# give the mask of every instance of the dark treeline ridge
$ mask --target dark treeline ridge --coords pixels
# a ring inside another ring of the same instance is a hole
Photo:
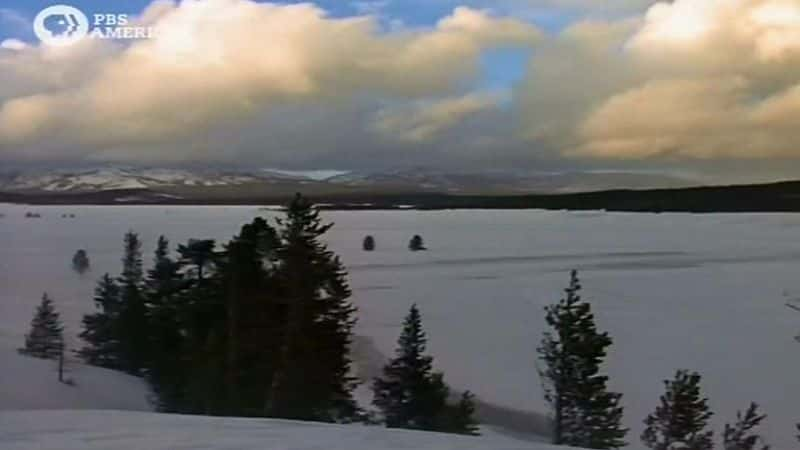
[[[628,212],[800,212],[800,181],[779,182],[781,183],[641,190],[612,190],[582,193],[527,195],[461,195],[425,192],[359,193],[315,194],[314,199],[325,209],[353,210],[366,209],[400,209],[400,205],[408,205],[416,209],[535,209],[600,210]],[[292,196],[261,194],[257,192],[218,196],[183,194],[181,198],[166,196],[162,193],[146,190],[120,190],[89,193],[30,194],[14,193],[0,193],[0,202],[39,204],[180,204],[285,204]]]
[[[175,413],[278,418],[332,422],[383,422],[389,426],[468,434],[478,432],[471,415],[474,409],[469,393],[453,406],[447,402],[448,391],[439,377],[434,380],[426,367],[412,367],[407,371],[387,373],[385,381],[398,389],[385,394],[397,403],[375,403],[384,417],[394,416],[399,403],[411,417],[403,422],[390,422],[361,410],[352,396],[358,381],[352,376],[350,350],[356,310],[350,301],[351,293],[343,264],[321,239],[334,224],[324,223],[312,203],[298,194],[287,207],[284,215],[273,224],[260,217],[243,226],[238,234],[221,247],[212,240],[195,239],[177,247],[178,258],[172,258],[167,238],[159,238],[151,269],[144,272],[140,238],[133,231],[125,234],[121,273],[117,278],[107,274],[100,279],[95,294],[96,313],[84,316],[81,337],[86,344],[78,353],[85,362],[142,377],[150,384],[158,410]],[[402,361],[431,360],[417,353]]]

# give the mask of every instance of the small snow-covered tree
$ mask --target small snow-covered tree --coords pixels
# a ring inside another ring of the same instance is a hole
[[[726,424],[723,436],[724,450],[769,450],[770,446],[764,444],[763,438],[759,435],[752,432],[766,417],[766,415],[759,414],[757,403],[751,403],[743,416],[741,411],[737,412],[737,420],[734,426]]]
[[[660,398],[660,405],[644,421],[646,428],[641,437],[643,443],[649,448],[655,450],[673,450],[677,449],[696,450],[709,450],[713,448],[713,431],[706,430],[709,420],[713,414],[708,408],[708,399],[701,396],[700,387],[701,376],[697,373],[684,370],[678,370],[673,380],[664,380],[666,391]]]
[[[37,308],[31,323],[31,327],[29,332],[25,337],[25,346],[19,349],[19,353],[35,357],[49,359],[57,359],[63,350],[63,327],[52,301],[46,293],[42,297],[41,303]]]

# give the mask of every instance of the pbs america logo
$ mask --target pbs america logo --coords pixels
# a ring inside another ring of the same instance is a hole
[[[56,46],[64,46],[73,44],[88,36],[90,26],[88,18],[83,12],[76,8],[71,6],[62,4],[51,6],[39,12],[34,21],[34,33],[44,44]]]

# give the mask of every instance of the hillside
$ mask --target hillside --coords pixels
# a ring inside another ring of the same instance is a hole
[[[102,449],[129,450],[173,450],[180,449],[205,450],[395,450],[549,450],[566,448],[513,440],[499,437],[468,437],[354,425],[336,425],[278,420],[220,418],[117,411],[48,411],[0,412],[0,446],[5,450],[98,450]]]
[[[0,346],[0,367],[2,367],[4,382],[0,383],[0,411],[17,410],[62,409],[113,409],[139,411],[148,411],[152,409],[148,401],[148,390],[142,380],[122,373],[72,362],[67,367],[66,378],[75,380],[75,386],[70,386],[57,381],[55,361],[43,360],[19,355],[13,350]],[[5,443],[0,440],[0,448],[6,448]],[[0,428],[4,422],[0,421]]]

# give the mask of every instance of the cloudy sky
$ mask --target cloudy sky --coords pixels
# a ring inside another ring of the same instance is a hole
[[[38,0],[5,0],[0,7],[0,162],[9,163],[83,164],[108,161],[129,163],[257,165],[291,168],[374,168],[419,165],[460,168],[605,169],[668,172],[719,180],[755,180],[800,177],[800,0],[448,0],[322,0],[312,3],[235,0],[133,1],[75,0],[70,3],[87,13],[125,13],[155,30],[153,38],[131,42],[87,39],[68,47],[41,46],[31,29],[36,12],[52,3]]]

